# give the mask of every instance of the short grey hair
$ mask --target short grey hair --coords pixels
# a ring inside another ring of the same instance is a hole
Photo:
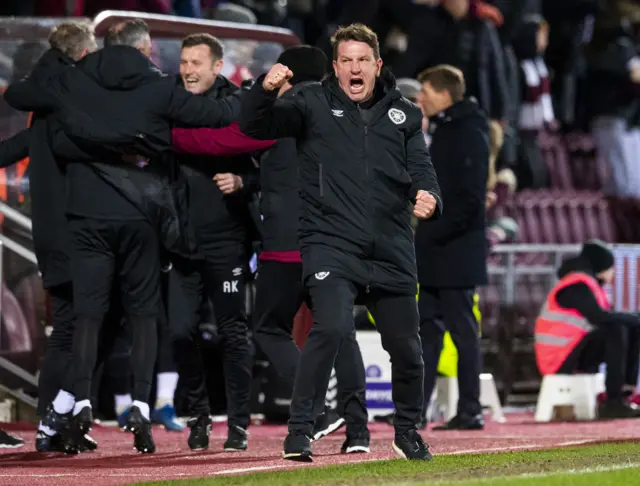
[[[115,45],[124,45],[134,47],[139,47],[146,42],[150,40],[150,33],[149,28],[146,22],[140,19],[132,19],[121,22],[110,27],[104,39],[104,43],[105,47]]]

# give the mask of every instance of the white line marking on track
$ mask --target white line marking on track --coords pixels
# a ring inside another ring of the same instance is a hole
[[[260,466],[244,468],[232,469],[223,470],[214,472],[208,474],[213,475],[217,475],[232,474],[241,473],[262,471],[266,470],[279,469],[289,467],[285,465],[274,465],[272,466]]]

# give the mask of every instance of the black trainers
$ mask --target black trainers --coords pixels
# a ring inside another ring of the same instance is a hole
[[[190,429],[190,434],[188,440],[188,444],[191,450],[201,450],[209,448],[209,436],[211,432],[212,425],[212,421],[209,415],[200,415],[202,416],[195,417],[188,420],[187,424]]]
[[[341,448],[341,452],[346,454],[359,453],[370,453],[370,436],[369,431],[366,429],[361,432],[355,434],[351,434],[347,433],[347,436]]]
[[[134,446],[137,451],[141,453],[153,453],[157,450],[152,435],[152,426],[150,420],[144,418],[140,410],[137,406],[133,406],[127,418],[127,423],[124,429],[125,431],[133,433],[134,437]]]
[[[431,460],[433,459],[428,446],[423,440],[419,433],[415,430],[410,430],[400,435],[396,434],[393,444],[393,449],[400,457],[411,460]]]
[[[5,431],[0,429],[0,448],[18,448],[24,446],[24,440],[13,435]]]
[[[283,459],[301,462],[312,462],[311,440],[307,435],[300,433],[290,432],[287,436],[284,442],[284,446]]]
[[[330,434],[335,432],[345,425],[345,420],[339,416],[336,410],[326,407],[325,412],[317,417],[314,426],[312,440],[316,441]]]
[[[228,432],[228,437],[224,444],[224,451],[229,452],[236,452],[243,451],[247,450],[248,444],[247,437],[248,435],[246,429],[241,428],[240,426],[235,425],[229,427]]]
[[[640,417],[640,409],[637,405],[630,403],[625,398],[611,398],[613,399],[608,399],[599,405],[598,410],[598,417],[600,420],[613,419],[618,419],[635,418]]]
[[[431,429],[435,431],[456,430],[484,430],[484,418],[482,414],[478,414],[474,416],[462,415],[459,414],[455,416],[448,422],[443,425],[434,427]]]
[[[62,451],[67,454],[78,454],[83,447],[85,435],[91,430],[93,422],[92,411],[91,407],[84,407],[78,414],[72,417],[67,428],[60,432],[62,435]],[[50,426],[43,421],[43,424]]]
[[[70,420],[72,416],[71,412],[65,414],[61,414],[55,411],[52,405],[49,405],[46,409],[43,417],[42,418],[42,424],[57,432],[63,431],[69,424]]]

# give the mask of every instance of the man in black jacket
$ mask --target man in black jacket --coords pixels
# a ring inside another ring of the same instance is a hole
[[[189,189],[189,223],[193,228],[201,255],[196,258],[173,258],[174,265],[170,275],[169,320],[172,331],[178,368],[187,389],[187,410],[192,417],[188,423],[191,430],[188,442],[190,448],[196,450],[208,448],[211,425],[209,398],[205,383],[205,374],[197,342],[201,303],[204,295],[212,301],[222,347],[228,406],[228,438],[224,445],[225,451],[238,451],[247,449],[247,430],[250,420],[250,403],[251,371],[253,356],[246,315],[244,276],[248,261],[253,223],[249,209],[250,199],[257,190],[260,175],[248,154],[234,157],[217,157],[182,155],[178,158],[181,169],[187,178]],[[181,82],[188,91],[203,98],[224,99],[238,91],[237,87],[220,74],[223,64],[223,46],[218,39],[208,34],[195,34],[184,38],[182,45],[180,70]]]
[[[118,278],[125,310],[133,332],[132,365],[134,377],[133,404],[126,428],[133,433],[135,447],[142,452],[155,452],[155,446],[151,434],[148,401],[156,356],[158,312],[160,308],[160,248],[158,233],[180,237],[178,223],[166,217],[161,204],[174,208],[166,178],[138,169],[136,153],[154,157],[171,144],[170,122],[194,125],[225,126],[236,116],[234,103],[227,101],[210,101],[198,98],[175,86],[174,80],[163,76],[149,59],[151,44],[147,25],[138,19],[117,24],[107,33],[104,49],[84,57],[74,68],[67,68],[54,77],[36,67],[30,78],[8,87],[4,99],[15,108],[26,110],[53,109],[61,127],[50,130],[56,152],[74,161],[67,166],[67,218],[72,237],[71,250],[74,307],[77,318],[73,347],[74,393],[76,400],[73,411],[74,417],[68,437],[68,451],[73,452],[92,422],[90,399],[91,381],[102,323],[110,304],[113,279]],[[121,155],[114,147],[133,149],[133,155]]]
[[[417,280],[411,225],[411,202],[415,203],[413,213],[420,218],[428,218],[441,210],[438,185],[421,130],[422,114],[416,106],[402,98],[390,73],[382,71],[377,35],[366,26],[355,24],[338,30],[333,38],[335,74],[319,85],[306,88],[291,100],[276,100],[277,90],[295,75],[285,66],[277,63],[242,99],[241,130],[251,136],[270,139],[295,136],[298,144],[302,206],[300,237],[304,281],[310,295],[314,324],[303,349],[296,377],[289,424],[289,434],[284,444],[285,458],[306,461],[311,459],[310,437],[313,425],[315,399],[326,391],[339,346],[353,330],[353,305],[361,292],[378,325],[384,347],[391,356],[396,411],[394,448],[400,456],[415,459],[431,459],[431,454],[416,429],[421,414],[423,369],[415,295]]]
[[[456,416],[446,425],[445,429],[480,429],[484,426],[479,399],[480,358],[478,324],[473,312],[473,297],[476,286],[487,283],[485,221],[486,182],[488,175],[489,151],[488,120],[472,98],[465,99],[465,82],[461,71],[449,65],[440,65],[422,72],[418,80],[422,83],[421,103],[426,116],[430,117],[430,126],[433,130],[430,148],[442,191],[443,200],[447,205],[447,211],[436,221],[418,223],[415,242],[418,267],[420,324],[425,368],[424,394],[426,411],[437,378],[437,366],[442,348],[445,330],[449,331],[459,353],[458,370],[459,398]]]
[[[75,318],[69,258],[69,247],[70,239],[64,214],[65,186],[63,162],[55,159],[48,140],[47,123],[49,112],[38,112],[33,115],[31,126],[3,143],[2,167],[11,165],[28,156],[30,160],[29,178],[32,197],[33,241],[44,288],[48,290],[52,311],[52,332],[49,337],[39,379],[38,402],[38,413],[42,418],[36,439],[36,450],[41,451],[59,450],[62,444],[58,433],[66,424],[65,417],[72,410],[74,403],[67,372],[70,364]],[[80,22],[66,22],[54,27],[49,37],[50,50],[43,55],[39,62],[40,70],[52,75],[80,60],[87,54],[96,50],[97,46],[91,26]],[[87,438],[83,448],[95,448],[95,443]]]
[[[282,387],[274,397],[286,400],[290,399],[301,352],[292,337],[295,316],[306,297],[302,276],[302,262],[299,249],[298,232],[301,205],[298,181],[298,158],[295,138],[286,138],[277,141],[275,145],[263,153],[260,162],[262,237],[262,249],[256,287],[256,296],[254,314],[254,337],[257,345],[264,353],[279,376]],[[345,453],[369,452],[370,435],[367,428],[366,389],[364,366],[354,330],[344,341],[335,361],[338,394],[339,412],[327,406],[315,422],[312,439],[316,440],[337,430],[346,422],[348,435],[341,449]],[[297,46],[284,50],[277,62],[289,67],[296,74],[279,89],[279,98],[292,99],[307,86],[320,83],[325,74],[327,58],[320,49],[309,46]],[[318,409],[324,404],[324,397],[320,395]]]

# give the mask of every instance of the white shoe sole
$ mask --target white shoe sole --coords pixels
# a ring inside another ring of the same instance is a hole
[[[407,458],[404,452],[396,445],[395,440],[392,444],[392,447],[393,449],[400,458],[407,459]]]
[[[345,454],[364,453],[370,453],[370,447],[362,446],[353,446],[351,447],[347,447],[347,448],[344,452]]]
[[[339,430],[346,423],[343,418],[339,418],[339,419],[332,423],[327,428],[317,432],[313,437],[311,441],[316,441]]]

